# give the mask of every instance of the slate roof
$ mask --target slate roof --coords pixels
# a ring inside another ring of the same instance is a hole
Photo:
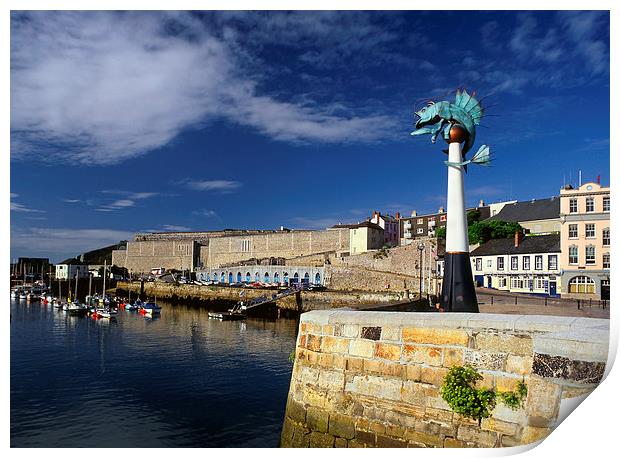
[[[540,220],[553,219],[559,218],[560,208],[560,200],[557,196],[552,198],[518,202],[505,205],[499,213],[487,219],[487,221],[498,220],[509,222],[516,222]]]
[[[524,238],[517,248],[514,245],[514,236],[509,238],[489,240],[471,252],[470,256],[501,255],[531,254],[540,253],[560,253],[560,234],[551,234],[549,235],[531,235]]]
[[[59,264],[74,265],[80,265],[84,264],[77,259],[77,258],[69,258],[57,264],[61,265]]]
[[[367,227],[376,229],[383,230],[378,224],[372,223],[368,221],[365,221],[358,224],[340,224],[332,226],[333,229],[344,228],[354,229],[363,227]]]

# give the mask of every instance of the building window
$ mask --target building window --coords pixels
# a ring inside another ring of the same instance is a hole
[[[511,270],[518,270],[518,256],[511,256]]]
[[[493,260],[489,259],[487,261],[487,267],[490,268],[492,267],[492,261]]]
[[[424,232],[424,228],[418,228],[417,230],[417,234],[423,234]]]
[[[603,256],[603,268],[605,269],[609,269],[610,267],[610,254],[608,253],[604,253]]]
[[[505,277],[501,277],[503,278],[499,278],[498,283],[499,287],[506,287],[507,282]]]
[[[595,246],[589,244],[586,248],[586,261],[585,259],[586,264],[595,264],[596,260],[596,255]]]
[[[423,224],[424,222],[423,218],[418,218],[417,223],[419,224]]]
[[[443,222],[445,222],[447,219],[447,215],[441,215],[440,217],[440,221]]]
[[[603,211],[605,212],[609,212],[610,210],[610,197],[606,196],[608,197],[603,197]]]
[[[595,290],[595,284],[593,280],[588,277],[584,276],[578,276],[570,280],[568,290],[569,293],[590,294],[594,294]]]
[[[569,264],[574,265],[578,264],[578,247],[576,246],[570,246],[569,249]]]
[[[577,200],[576,198],[572,198],[569,202],[569,213],[577,213],[578,209],[577,204]]]
[[[586,200],[586,207],[585,211],[588,212],[593,212],[595,211],[594,202],[594,198],[592,197],[587,197]]]
[[[557,270],[557,255],[549,255],[548,258],[548,270]]]
[[[502,257],[497,257],[497,270],[504,270],[504,258]]]
[[[576,224],[569,224],[568,228],[568,235],[569,239],[577,239],[578,237],[578,225]]]
[[[602,232],[602,240],[603,246],[610,246],[610,230],[609,228],[605,228]]]
[[[475,261],[475,265],[476,271],[481,271],[482,269],[482,258],[476,258]]]
[[[250,240],[242,240],[241,243],[241,251],[244,252],[249,252],[250,250]]]
[[[595,224],[591,223],[587,223],[586,225],[585,223],[585,236],[590,239],[595,238]]]
[[[523,266],[523,270],[529,270],[530,268],[530,257],[528,256],[523,256],[522,261]]]
[[[543,266],[543,257],[542,255],[538,255],[536,256],[535,257],[535,270],[542,270]]]
[[[544,290],[546,281],[544,279],[540,278],[536,278],[535,283],[535,288],[538,290]]]

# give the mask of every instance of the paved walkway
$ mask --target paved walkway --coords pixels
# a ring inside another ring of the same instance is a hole
[[[476,289],[480,312],[485,313],[516,314],[546,315],[603,318],[609,319],[610,315],[609,302],[604,309],[596,300],[590,307],[589,301],[582,301],[578,310],[576,301],[556,300],[547,299],[547,305],[544,304],[544,298],[522,294],[499,292],[481,288]],[[515,306],[515,296],[517,300],[517,304]]]

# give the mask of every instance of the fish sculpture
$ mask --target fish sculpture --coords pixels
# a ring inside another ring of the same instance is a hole
[[[415,113],[418,119],[415,125],[416,129],[411,135],[420,135],[431,134],[431,140],[434,144],[440,133],[447,142],[450,137],[450,130],[455,124],[463,127],[467,133],[462,152],[462,162],[456,163],[444,161],[448,166],[463,166],[467,172],[467,165],[471,163],[486,166],[490,165],[490,148],[486,145],[482,145],[470,160],[465,160],[465,155],[472,147],[475,141],[476,131],[476,126],[480,124],[484,111],[479,101],[465,90],[457,90],[454,104],[447,101],[435,102],[430,102],[423,108]]]

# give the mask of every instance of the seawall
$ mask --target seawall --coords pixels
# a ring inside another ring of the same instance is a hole
[[[561,412],[571,403],[569,399],[590,393],[602,379],[607,358],[610,321],[601,319],[518,315],[369,312],[342,310],[309,311],[301,315],[293,371],[281,439],[282,447],[507,447],[527,444],[545,438],[558,424]],[[483,376],[479,386],[502,391],[514,390],[520,381],[526,384],[528,391],[523,407],[514,410],[498,402],[489,418],[479,421],[456,414],[440,395],[444,377],[453,365],[471,365]]]
[[[298,311],[302,312],[312,310],[319,310],[343,307],[354,307],[362,305],[389,303],[399,301],[405,298],[405,294],[401,292],[338,291],[325,290],[327,291],[303,291],[297,294],[277,300],[277,307],[285,310]],[[265,295],[269,297],[277,290],[244,288],[237,288],[222,286],[204,286],[181,284],[177,285],[160,282],[144,282],[144,291],[147,296],[170,300],[197,301],[209,303],[223,302],[231,305],[241,300],[239,295],[242,291],[247,300]],[[140,293],[140,282],[118,282],[117,290],[131,291],[133,296]]]

